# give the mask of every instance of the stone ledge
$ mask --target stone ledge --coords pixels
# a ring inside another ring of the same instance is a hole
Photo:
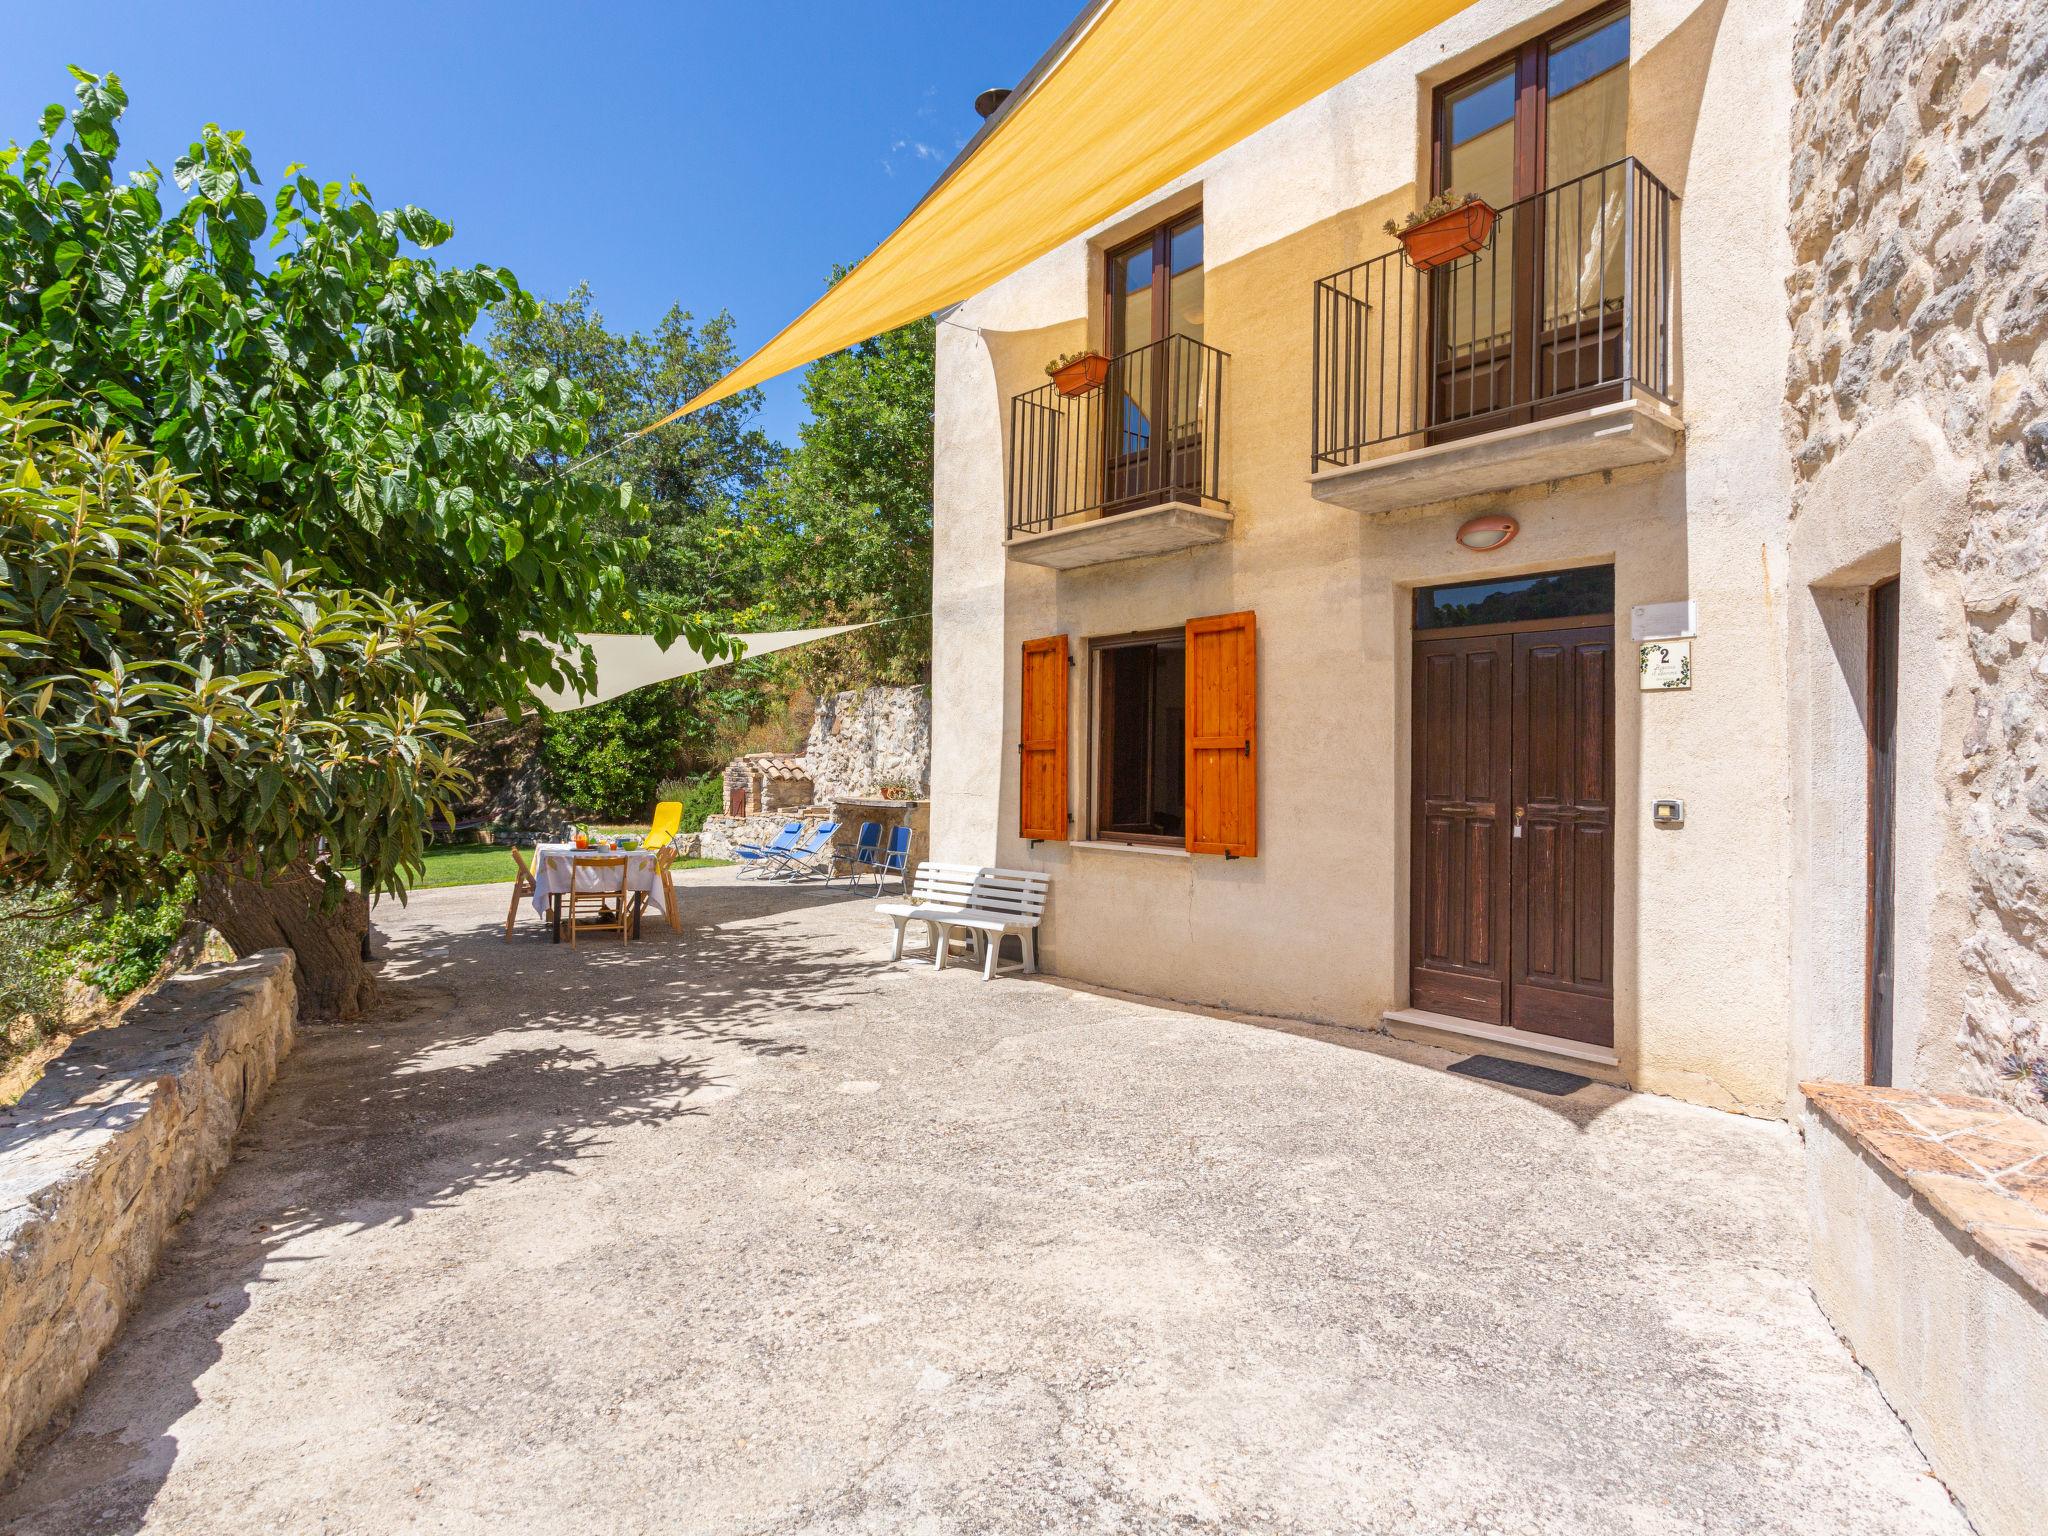
[[[1810,1103],[1868,1156],[1905,1183],[1939,1216],[2044,1298],[2048,1298],[2048,1127],[2019,1115],[1992,1100],[1958,1094],[1823,1082],[1804,1082],[1799,1087]]]
[[[1379,514],[1669,459],[1676,451],[1685,429],[1679,416],[1653,399],[1637,398],[1439,443],[1422,445],[1364,460],[1359,464],[1318,471],[1308,481],[1315,498],[1361,512]]]
[[[149,1279],[169,1229],[201,1199],[227,1164],[235,1133],[269,1087],[293,1042],[296,991],[292,956],[280,949],[173,977],[130,1010],[123,1024],[80,1037],[11,1110],[0,1111],[0,1475],[22,1444],[75,1398]]]
[[[1229,536],[1233,520],[1230,511],[1198,502],[1178,500],[1071,523],[1036,533],[1013,535],[1004,541],[1008,559],[1056,569],[1068,569],[1166,554],[1221,541]]]

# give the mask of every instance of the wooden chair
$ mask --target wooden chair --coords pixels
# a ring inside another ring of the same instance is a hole
[[[655,874],[663,893],[665,915],[671,931],[679,934],[681,927],[677,897],[670,870],[676,856],[676,844],[672,841],[658,852],[655,865]]]
[[[573,949],[580,931],[605,932],[617,930],[623,945],[628,940],[631,922],[626,885],[628,860],[622,856],[575,860],[572,885],[565,895],[565,919]],[[592,904],[600,909],[595,917],[587,921],[581,917],[583,909]]]
[[[512,936],[522,902],[533,897],[537,889],[534,875],[521,850],[514,846],[511,851],[515,860],[516,872],[513,891],[504,928],[503,940],[509,941]]]

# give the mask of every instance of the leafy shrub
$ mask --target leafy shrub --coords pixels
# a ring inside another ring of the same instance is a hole
[[[71,907],[71,899],[64,890],[44,888],[0,893],[0,1065],[58,1030],[63,1022],[63,988],[75,971],[74,946],[85,927],[84,917]]]
[[[168,889],[187,868],[224,877],[299,867],[322,840],[340,861],[365,865],[380,889],[403,890],[403,869],[417,859],[424,824],[464,782],[447,755],[461,722],[428,698],[457,627],[445,607],[422,608],[371,592],[328,585],[311,570],[234,550],[225,540],[236,519],[195,502],[190,486],[138,442],[72,430],[56,419],[57,402],[18,403],[0,394],[0,719],[7,722],[5,768],[0,773],[0,887],[33,890],[65,886],[78,901],[128,903],[137,892]]]
[[[724,804],[723,776],[721,772],[665,779],[656,787],[657,802],[679,802],[682,808],[681,831],[686,834],[701,831],[705,818],[722,812]]]
[[[82,963],[81,978],[99,989],[110,1001],[120,1001],[153,979],[184,927],[194,895],[194,881],[188,873],[170,888],[145,897],[132,908],[118,909],[109,917],[92,921],[76,950],[76,959]]]
[[[540,754],[550,797],[566,805],[573,816],[609,821],[645,820],[654,804],[658,785],[677,773],[692,713],[686,691],[676,683],[649,686],[604,703],[546,717],[541,729]]]
[[[685,793],[681,796],[683,807],[681,829],[685,834],[701,831],[707,817],[722,813],[724,806],[724,788],[722,775],[713,773],[688,781]]]

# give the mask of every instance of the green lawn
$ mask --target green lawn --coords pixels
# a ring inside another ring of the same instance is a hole
[[[425,875],[412,884],[412,889],[422,889],[512,882],[515,872],[511,849],[501,846],[476,845],[431,846],[424,853]],[[695,858],[678,858],[671,867],[676,870],[719,866],[729,861]],[[344,872],[353,880],[358,871],[350,869]],[[533,851],[525,849],[530,864]]]

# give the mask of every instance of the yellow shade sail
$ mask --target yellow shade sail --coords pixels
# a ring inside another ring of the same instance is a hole
[[[1108,0],[1079,24],[933,190],[877,249],[773,339],[715,385],[648,429],[980,292],[1313,98],[1464,8],[1469,0]]]

